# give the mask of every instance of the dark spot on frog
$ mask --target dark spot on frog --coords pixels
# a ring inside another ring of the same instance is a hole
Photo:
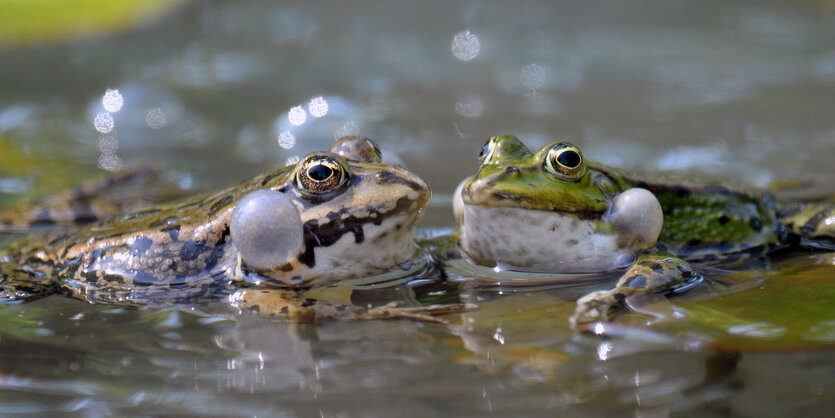
[[[266,186],[271,180],[275,178],[281,174],[280,172],[273,172],[275,173],[271,173],[265,176],[261,183],[262,186]]]
[[[678,185],[677,185],[673,187],[674,191],[675,192],[677,197],[682,198],[689,196],[691,192],[686,188],[682,186]]]
[[[748,223],[751,228],[756,232],[758,232],[762,230],[763,224],[760,218],[758,217],[752,217],[749,221]]]
[[[645,288],[647,284],[647,280],[646,276],[642,275],[638,275],[629,279],[625,285],[626,287],[637,288]]]
[[[304,308],[306,308],[315,305],[317,301],[314,299],[309,298],[305,298],[305,300],[299,305]]]
[[[232,195],[226,195],[221,199],[214,203],[210,208],[209,212],[210,216],[215,214],[222,209],[230,204],[234,199]]]
[[[500,199],[511,199],[515,196],[507,192],[501,191],[496,191],[492,193],[493,198]]]
[[[161,229],[162,232],[167,232],[171,238],[173,242],[177,242],[180,230],[180,225],[175,225]]]
[[[697,246],[701,244],[701,240],[697,238],[690,239],[687,243],[688,246]]]
[[[578,240],[574,239],[570,239],[566,241],[566,244],[570,247],[576,246],[579,242]]]
[[[153,241],[149,238],[140,236],[135,238],[130,246],[129,254],[133,256],[138,256],[143,254],[153,245]]]
[[[180,249],[179,256],[182,260],[189,261],[196,259],[199,255],[208,250],[208,247],[202,242],[187,241],[189,242],[184,243],[183,247]]]
[[[659,274],[663,274],[664,272],[663,266],[659,263],[655,262],[651,260],[645,260],[639,263],[639,264],[648,268],[652,270],[656,273]]]
[[[729,221],[729,217],[726,214],[722,214],[717,220],[720,225],[724,225]]]
[[[257,314],[261,312],[260,306],[256,305],[251,305],[249,309],[250,311]]]
[[[77,211],[74,215],[73,221],[80,224],[93,222],[98,219],[98,216],[94,214],[90,208],[85,209],[87,210],[81,211]]]

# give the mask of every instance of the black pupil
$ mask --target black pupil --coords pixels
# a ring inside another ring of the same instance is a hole
[[[322,181],[327,179],[332,176],[333,170],[325,165],[320,164],[310,167],[307,171],[307,173],[310,178],[316,181]]]
[[[576,168],[580,163],[580,157],[578,153],[574,151],[569,150],[563,152],[557,157],[557,161],[562,165],[569,168]]]
[[[480,152],[479,157],[484,157],[489,151],[489,147],[490,143],[488,140],[482,147]]]

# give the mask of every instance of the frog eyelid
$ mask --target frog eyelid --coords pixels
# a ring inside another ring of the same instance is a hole
[[[580,150],[575,146],[564,143],[560,143],[551,148],[546,155],[543,165],[546,170],[551,173],[560,177],[565,177],[569,179],[579,179],[585,171],[584,161]]]

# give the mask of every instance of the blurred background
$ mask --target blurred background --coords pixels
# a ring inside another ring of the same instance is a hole
[[[644,1],[622,4],[595,0],[576,5],[534,1],[507,2],[423,2],[419,5],[370,2],[332,3],[249,1],[39,1],[0,1],[0,142],[31,162],[29,170],[14,172],[0,165],[0,192],[12,193],[50,182],[37,177],[70,178],[56,173],[61,165],[71,173],[110,170],[149,160],[163,166],[182,187],[203,189],[225,186],[293,161],[308,152],[327,148],[335,137],[350,133],[373,137],[387,151],[395,153],[435,189],[435,206],[448,206],[448,196],[459,180],[475,171],[479,147],[488,136],[513,132],[533,147],[558,139],[577,143],[589,159],[637,170],[673,170],[764,186],[782,178],[813,183],[813,194],[834,193],[832,158],[835,132],[835,15],[832,2],[738,1]]]

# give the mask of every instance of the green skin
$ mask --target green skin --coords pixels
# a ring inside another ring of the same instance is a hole
[[[408,318],[437,322],[435,315],[457,310],[457,306],[401,308],[386,305],[372,309],[317,301],[306,297],[304,292],[355,277],[366,277],[404,268],[416,262],[412,233],[430,198],[430,190],[420,178],[400,167],[382,164],[379,149],[369,138],[345,137],[336,142],[329,153],[312,153],[294,167],[286,167],[257,177],[226,190],[128,214],[102,212],[103,208],[119,208],[120,204],[78,205],[78,201],[94,202],[99,192],[113,191],[120,179],[113,179],[68,193],[66,201],[53,197],[28,211],[40,213],[38,224],[54,224],[62,227],[12,244],[0,254],[0,299],[29,301],[55,292],[91,302],[125,305],[190,306],[218,295],[242,308],[264,315],[294,321],[314,321],[329,319]],[[273,190],[281,193],[299,212],[298,228],[304,230],[300,251],[273,267],[257,269],[247,266],[230,233],[231,218],[239,200],[255,190]],[[326,161],[345,172],[344,181],[331,183],[301,182],[309,161]],[[102,219],[85,226],[73,225],[76,220]],[[48,213],[60,214],[64,218],[44,219]],[[6,223],[8,229],[20,229],[20,223]],[[80,210],[84,217],[72,216],[73,210]]]
[[[524,208],[539,213],[589,221],[599,237],[614,234],[618,244],[634,242],[635,231],[630,231],[631,237],[623,237],[624,232],[609,224],[608,213],[616,196],[632,188],[646,189],[656,197],[663,213],[663,225],[660,232],[646,234],[640,243],[629,247],[635,256],[634,261],[612,289],[589,294],[580,299],[572,320],[574,324],[609,319],[629,296],[645,293],[672,292],[685,289],[703,278],[687,261],[724,259],[787,246],[799,241],[812,248],[831,248],[835,238],[835,204],[832,200],[809,203],[785,203],[778,207],[766,192],[713,183],[686,181],[664,177],[645,177],[596,163],[583,161],[580,150],[567,143],[550,143],[533,153],[515,136],[505,135],[492,138],[485,144],[481,154],[481,165],[477,174],[463,183],[457,216],[463,233],[468,223],[499,223],[512,220],[495,216],[492,212],[479,219],[476,212],[468,212],[467,218],[460,214],[466,208]],[[514,260],[487,260],[478,245],[486,241],[461,236],[463,252],[476,262],[489,265],[501,262],[514,266]],[[552,169],[560,163],[547,160],[564,149],[574,150],[579,158],[567,159],[568,165]],[[553,257],[566,257],[563,253]]]

